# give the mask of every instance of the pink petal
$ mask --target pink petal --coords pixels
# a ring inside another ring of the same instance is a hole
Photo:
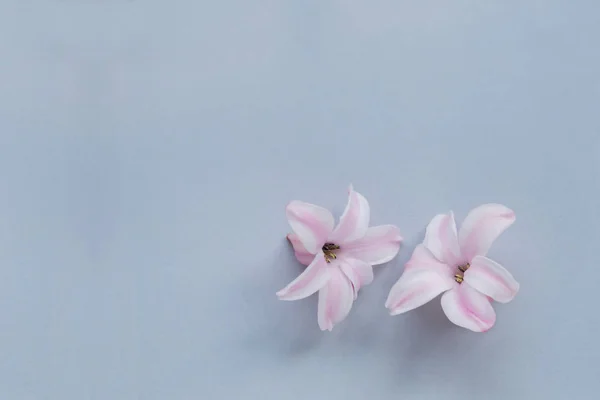
[[[321,330],[327,330],[331,331],[334,325],[342,321],[348,314],[352,306],[354,299],[354,291],[351,284],[343,273],[337,268],[330,268],[331,278],[327,284],[319,291],[318,310],[318,322]]]
[[[321,251],[314,259],[310,265],[293,281],[283,289],[276,293],[281,300],[299,300],[307,297],[324,287],[330,278],[329,269]]]
[[[511,209],[499,204],[485,204],[472,210],[465,219],[461,227],[459,234],[459,242],[464,256],[469,260],[478,255],[485,256],[492,244],[502,232],[512,225],[516,219],[515,214]]]
[[[309,253],[316,254],[321,248],[332,231],[334,224],[334,220],[332,214],[327,210],[321,207],[311,204],[299,201],[291,201],[286,208],[286,212],[289,223],[293,231]]]
[[[359,193],[354,191],[351,185],[349,191],[349,200],[344,212],[340,218],[340,222],[329,238],[329,241],[338,245],[356,240],[363,237],[366,234],[370,218],[370,208],[366,199]]]
[[[495,300],[502,303],[506,303],[512,300],[519,290],[519,284],[509,272],[499,264],[492,260],[482,256],[477,256],[471,261],[470,268],[464,273],[464,278],[467,283],[475,289]]]
[[[430,301],[441,293],[450,289],[456,284],[451,278],[426,269],[413,269],[404,272],[400,278],[392,288],[385,305],[389,310],[391,315],[397,315],[414,309]]]
[[[458,285],[453,289],[445,293],[442,297],[441,302],[443,310],[450,321],[457,325],[475,332],[484,332],[490,329],[494,325],[496,318],[496,314],[487,297],[471,287],[464,281],[462,284]]]
[[[458,264],[462,261],[460,249],[458,241],[456,226],[453,213],[451,212],[448,214],[440,214],[435,216],[427,227],[424,241],[423,243],[438,260],[450,265]]]
[[[437,273],[443,276],[451,277],[455,274],[454,268],[438,260],[424,244],[419,244],[415,249],[409,261],[405,265],[404,270],[406,271],[415,269],[418,270],[429,270]]]
[[[358,292],[362,286],[370,284],[373,280],[373,269],[371,265],[363,261],[346,257],[343,257],[340,261],[340,268],[352,284],[354,291],[354,298],[356,299]]]
[[[297,257],[298,261],[304,265],[308,265],[312,262],[315,257],[315,255],[308,252],[296,234],[292,233],[287,235],[287,238],[294,248],[296,259]]]
[[[372,265],[379,265],[390,261],[397,255],[402,241],[398,228],[392,225],[382,225],[368,228],[365,236],[359,239],[343,245],[342,252],[354,258],[362,260]]]

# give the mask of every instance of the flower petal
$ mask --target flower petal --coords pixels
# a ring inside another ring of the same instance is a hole
[[[466,282],[475,289],[498,302],[506,303],[512,300],[519,290],[519,284],[514,278],[511,273],[499,264],[488,258],[481,256],[476,256],[472,261],[469,268],[464,275],[465,282]]]
[[[343,254],[347,254],[351,257],[362,260],[372,265],[379,265],[390,261],[396,256],[400,248],[400,244],[403,240],[397,227],[392,225],[382,225],[368,228],[365,236],[357,240],[344,244],[341,250]]]
[[[373,269],[371,265],[363,261],[346,257],[344,257],[339,260],[341,269],[352,285],[354,290],[354,299],[356,299],[358,292],[362,286],[370,284],[373,280]]]
[[[433,271],[425,269],[414,269],[405,272],[391,289],[385,305],[389,310],[391,315],[397,315],[414,309],[430,301],[441,293],[450,289],[456,284],[450,277],[441,275]]]
[[[439,214],[435,216],[427,227],[424,241],[423,243],[438,260],[450,265],[454,265],[462,262],[460,249],[458,241],[455,219],[451,211],[449,214]]]
[[[348,314],[352,306],[354,299],[354,291],[352,285],[339,268],[330,268],[331,278],[325,286],[319,291],[318,310],[318,322],[321,330],[327,330],[331,331],[334,325],[342,321]]]
[[[457,325],[475,332],[484,332],[490,329],[494,325],[496,318],[495,312],[487,297],[468,285],[465,281],[462,284],[458,285],[453,289],[445,293],[442,297],[441,302],[443,310],[450,321]]]
[[[454,268],[438,260],[425,245],[419,244],[415,249],[409,261],[405,265],[404,270],[406,271],[415,269],[418,270],[429,270],[437,273],[443,276],[452,277],[454,274]]]
[[[329,270],[323,254],[320,251],[309,266],[293,281],[277,293],[277,296],[282,300],[287,300],[289,301],[302,299],[311,295],[322,288],[327,283],[330,278]]]
[[[459,241],[463,255],[468,261],[477,255],[485,256],[492,244],[502,232],[512,225],[516,219],[514,211],[500,204],[485,204],[476,208],[469,212],[462,225],[459,234]]]
[[[332,231],[334,224],[334,220],[332,215],[328,210],[312,204],[299,201],[291,201],[286,208],[286,213],[290,226],[301,242],[309,253],[316,254],[321,248]]]
[[[352,186],[349,187],[349,200],[337,226],[329,238],[330,241],[339,245],[345,243],[361,238],[366,234],[370,218],[370,208],[366,199],[359,193],[353,190]]]
[[[296,259],[297,257],[298,261],[304,265],[308,265],[315,259],[315,255],[308,252],[296,234],[292,233],[287,235],[287,238],[294,248]]]

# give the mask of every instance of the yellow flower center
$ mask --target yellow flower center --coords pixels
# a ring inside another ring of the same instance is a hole
[[[329,263],[333,260],[337,258],[335,251],[340,249],[340,246],[337,245],[332,243],[327,243],[323,245],[322,250],[324,254],[324,257],[327,263]]]
[[[462,283],[464,279],[464,274],[469,267],[470,267],[470,263],[467,263],[463,265],[460,265],[457,267],[459,271],[459,272],[454,275],[454,278],[457,283]]]

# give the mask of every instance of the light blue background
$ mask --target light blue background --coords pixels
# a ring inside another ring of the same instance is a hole
[[[63,1],[3,0],[0,11],[0,399],[17,400],[360,399],[596,399],[600,369],[600,313],[598,309],[600,221],[598,196],[600,192],[600,2],[541,0],[250,1]],[[514,303],[497,306],[498,324],[487,334],[473,334],[446,321],[437,300],[410,314],[390,318],[382,304],[433,214],[454,209],[460,222],[471,208],[485,202],[502,202],[517,211],[517,223],[496,242],[490,255],[511,270],[522,286]],[[371,201],[373,224],[396,223],[407,239],[397,259],[377,269],[374,283],[364,288],[349,317],[330,334],[318,331],[315,298],[290,303],[278,301],[274,293],[302,271],[284,238],[288,228],[283,209],[289,200],[300,199],[342,211],[349,182]]]

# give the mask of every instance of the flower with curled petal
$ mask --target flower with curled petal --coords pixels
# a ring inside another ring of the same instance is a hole
[[[515,213],[501,204],[486,204],[472,210],[467,216],[458,233],[452,212],[435,216],[427,227],[424,242],[417,246],[402,275],[390,291],[386,305],[392,315],[401,314],[423,305],[442,293],[441,304],[446,315],[454,324],[476,332],[485,332],[495,324],[496,316],[490,300],[506,303],[512,300],[519,290],[519,284],[504,267],[485,256],[494,240],[515,221]]]
[[[321,330],[332,330],[333,326],[343,320],[348,314],[361,287],[372,282],[373,278],[372,266],[385,263],[394,258],[398,252],[402,240],[397,227],[390,225],[369,227],[370,209],[368,201],[350,186],[349,191],[349,200],[337,226],[334,227],[334,218],[328,210],[315,205],[293,200],[286,208],[287,217],[293,232],[287,236],[294,249],[296,258],[307,267],[297,278],[276,294],[282,300],[300,300],[319,291],[318,308],[318,323]]]

